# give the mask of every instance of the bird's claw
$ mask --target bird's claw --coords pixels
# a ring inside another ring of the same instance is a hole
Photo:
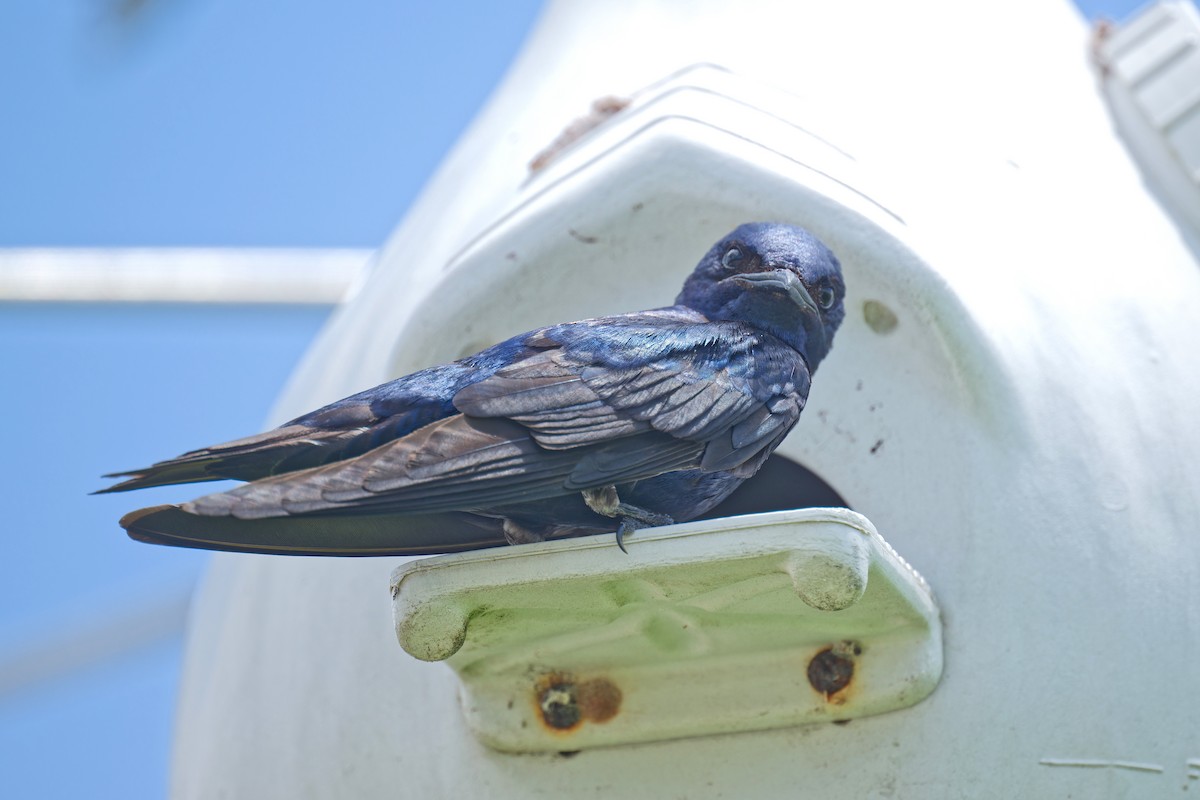
[[[637,524],[628,518],[622,518],[615,533],[616,542],[620,550],[624,553],[628,555],[628,551],[624,543],[624,538],[626,534],[637,529]]]
[[[674,520],[670,516],[621,502],[614,486],[608,486],[582,491],[583,498],[588,507],[597,513],[605,516],[619,518],[619,523],[616,533],[616,542],[622,552],[629,553],[624,544],[624,538],[627,534],[639,529],[673,524]]]

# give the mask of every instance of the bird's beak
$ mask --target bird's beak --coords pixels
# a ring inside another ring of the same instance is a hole
[[[819,318],[820,314],[819,308],[807,289],[795,273],[787,269],[780,268],[765,272],[745,273],[732,276],[731,280],[757,288],[772,289],[784,293],[803,311]]]

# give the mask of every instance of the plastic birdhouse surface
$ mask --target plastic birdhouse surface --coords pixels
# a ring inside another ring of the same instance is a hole
[[[945,633],[928,590],[861,517],[847,511],[793,511],[637,531],[622,554],[610,535],[421,560],[394,573],[399,639],[415,660],[397,646],[384,588],[393,562],[219,555],[196,599],[178,717],[173,797],[483,797],[1159,798],[1185,796],[1200,785],[1196,716],[1200,564],[1195,454],[1200,445],[1200,349],[1194,345],[1200,278],[1189,232],[1166,215],[1119,141],[1085,57],[1086,27],[1069,3],[1015,3],[989,18],[989,36],[946,36],[929,18],[974,31],[979,16],[963,4],[707,4],[641,0],[635,3],[552,2],[524,54],[297,372],[273,417],[280,423],[328,401],[548,324],[670,304],[690,266],[718,238],[747,220],[772,220],[804,226],[837,253],[847,279],[846,317],[797,425],[776,453],[812,472],[876,524],[936,587]],[[615,93],[631,103],[530,172],[527,164],[595,99]],[[1154,129],[1128,92],[1129,118]]]
[[[942,671],[939,613],[927,585],[887,544],[864,516],[842,509],[809,509],[705,521],[637,532],[629,538],[627,555],[606,535],[426,559],[401,566],[392,576],[397,635],[407,653],[427,661],[446,660],[461,679],[463,708],[472,729],[488,746],[507,751],[553,751],[848,719],[910,706],[932,692]]]

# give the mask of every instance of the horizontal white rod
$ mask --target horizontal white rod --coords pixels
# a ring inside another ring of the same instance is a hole
[[[362,249],[326,249],[126,248],[61,249],[57,248],[0,249],[0,301],[246,303],[297,303],[332,304],[339,301],[370,259],[374,251]]]
[[[101,663],[182,634],[188,617],[192,586],[186,585],[157,592],[142,599],[142,603],[115,610],[105,616],[89,617],[77,624],[50,631],[41,637],[0,654],[0,701],[40,684],[89,669]]]

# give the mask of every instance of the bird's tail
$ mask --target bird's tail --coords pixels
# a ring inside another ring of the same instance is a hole
[[[132,539],[148,543],[223,551],[289,555],[363,556],[420,555],[486,548],[505,544],[501,520],[457,512],[422,515],[389,514],[342,516],[315,515],[242,520],[232,517],[214,517],[191,514],[176,505],[161,505],[138,510],[125,515],[119,522]]]

